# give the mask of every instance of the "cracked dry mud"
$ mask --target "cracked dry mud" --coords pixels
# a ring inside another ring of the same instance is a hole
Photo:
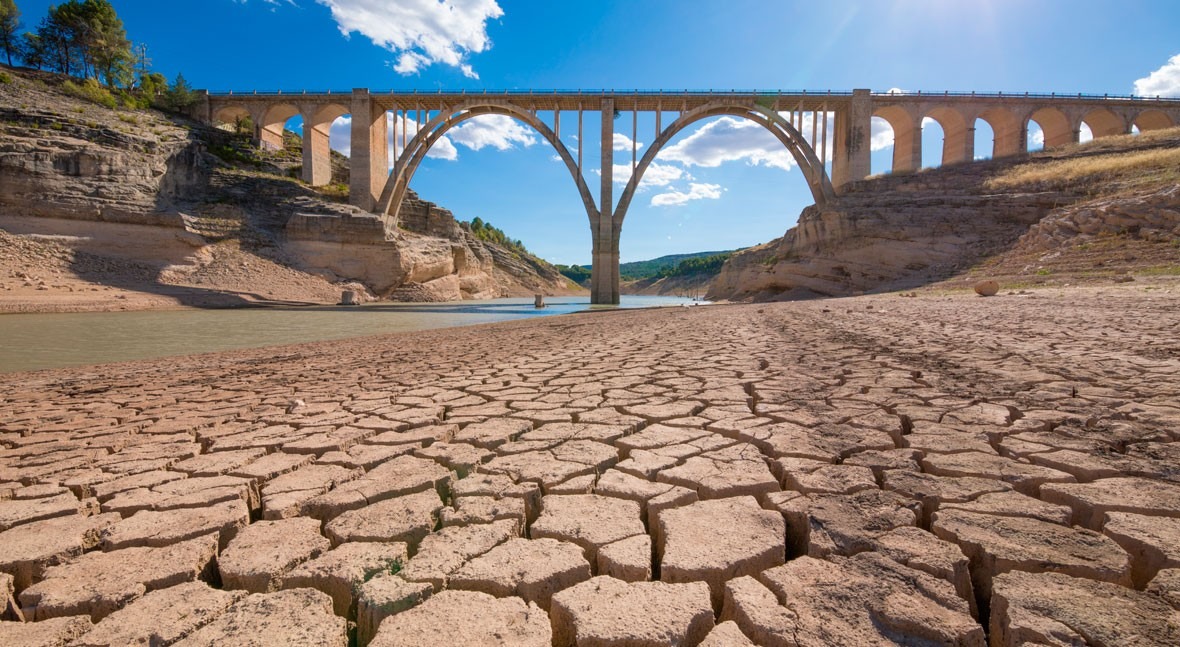
[[[385,645],[1177,645],[1180,638],[1180,312],[1170,291],[1115,288],[1061,290],[995,297],[865,297],[821,302],[599,313],[480,327],[0,377],[0,645],[236,644]]]

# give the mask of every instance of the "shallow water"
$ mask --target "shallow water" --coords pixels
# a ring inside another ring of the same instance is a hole
[[[588,297],[547,297],[547,308],[535,309],[532,297],[448,303],[412,304],[371,304],[355,307],[307,307],[177,311],[0,315],[0,373],[94,364],[364,336],[386,333],[441,328],[564,314],[591,309]],[[692,300],[674,297],[622,296],[621,308],[679,306]]]

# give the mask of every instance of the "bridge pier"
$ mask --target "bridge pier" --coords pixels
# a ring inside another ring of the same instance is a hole
[[[834,129],[832,169],[832,184],[837,192],[841,192],[849,183],[865,179],[870,173],[871,133],[872,105],[871,92],[867,89],[855,89],[847,109],[834,111]]]
[[[323,186],[330,183],[332,174],[329,136],[330,122],[326,124],[315,124],[314,116],[305,112],[303,116],[304,123],[303,132],[303,155],[302,180],[313,186]]]
[[[592,223],[593,253],[591,275],[591,303],[611,305],[620,303],[619,236],[615,234],[613,187],[613,149],[615,106],[613,99],[604,98],[600,109],[601,121],[600,159],[601,163],[601,188],[598,214]],[[584,144],[580,140],[579,147]]]
[[[389,167],[387,137],[387,122],[384,108],[373,101],[367,89],[353,89],[351,105],[350,203],[364,210],[373,211],[389,176]]]

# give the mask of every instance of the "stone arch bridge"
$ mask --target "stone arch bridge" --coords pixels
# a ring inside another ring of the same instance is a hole
[[[619,303],[619,241],[627,210],[645,172],[664,145],[685,128],[704,118],[726,115],[748,119],[768,129],[794,157],[818,205],[825,203],[850,183],[870,174],[871,118],[884,118],[894,131],[893,171],[921,169],[923,119],[936,120],[943,130],[942,165],[974,160],[975,123],[983,119],[994,131],[993,157],[1025,153],[1029,124],[1036,121],[1044,132],[1046,148],[1077,142],[1084,123],[1096,138],[1180,125],[1180,100],[1109,96],[948,93],[875,93],[869,90],[824,93],[740,91],[718,92],[669,91],[381,92],[356,89],[349,93],[201,93],[196,115],[208,124],[226,124],[248,116],[254,125],[257,145],[280,148],[286,120],[299,114],[303,120],[303,179],[315,186],[330,181],[329,127],[340,116],[351,115],[350,202],[386,217],[387,224],[395,226],[401,204],[416,170],[432,146],[456,125],[479,115],[507,115],[535,129],[563,160],[582,199],[589,222],[593,253],[591,303]],[[641,156],[633,143],[630,179],[615,202],[614,192],[614,135],[618,118],[629,112],[632,143],[637,139],[638,113],[654,114],[654,139]],[[582,133],[586,113],[600,121],[599,180],[597,199],[584,174]],[[561,138],[561,127],[577,130],[579,145],[572,153]]]

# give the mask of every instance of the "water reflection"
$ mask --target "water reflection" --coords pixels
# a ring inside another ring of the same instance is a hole
[[[543,310],[535,308],[531,297],[448,303],[408,304],[380,303],[354,307],[307,307],[273,306],[255,309],[0,315],[0,373],[83,365],[364,336],[564,314],[613,306],[591,306],[586,297],[549,297]],[[678,306],[692,301],[674,297],[622,296],[621,308]]]

